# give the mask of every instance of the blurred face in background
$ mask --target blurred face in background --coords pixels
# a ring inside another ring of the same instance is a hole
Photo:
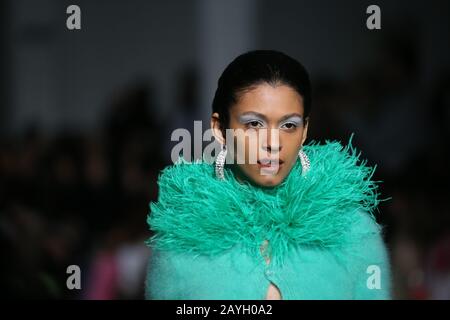
[[[229,125],[227,129],[232,129],[233,136],[228,135],[224,138],[219,128],[220,114],[214,113],[212,117],[212,126],[216,136],[221,143],[226,140],[227,150],[234,149],[234,160],[231,167],[237,179],[241,181],[245,180],[258,186],[271,187],[278,185],[286,178],[298,158],[298,153],[307,136],[307,123],[304,118],[303,98],[292,87],[280,83],[275,86],[265,83],[254,86],[242,92],[239,97],[238,102],[229,109]],[[231,136],[233,141],[229,140]]]

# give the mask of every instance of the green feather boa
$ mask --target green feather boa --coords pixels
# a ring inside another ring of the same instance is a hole
[[[150,211],[147,221],[154,234],[147,242],[148,245],[159,249],[210,255],[218,254],[239,244],[256,258],[260,258],[260,246],[265,239],[269,240],[272,259],[275,263],[282,263],[285,256],[293,246],[301,244],[333,249],[358,240],[358,236],[351,232],[352,226],[359,219],[358,210],[365,210],[373,219],[373,212],[379,202],[376,182],[371,180],[376,167],[368,167],[365,160],[360,163],[359,155],[351,145],[352,135],[346,148],[336,141],[327,140],[323,146],[313,141],[303,148],[310,160],[311,167],[305,176],[301,176],[302,168],[299,160],[281,185],[271,188],[261,188],[237,181],[230,169],[225,168],[225,180],[215,179],[214,166],[205,162],[188,162],[181,158],[175,165],[166,167],[161,173],[158,181],[159,191],[158,202],[150,202]]]

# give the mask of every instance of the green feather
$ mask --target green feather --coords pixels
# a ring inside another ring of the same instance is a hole
[[[269,240],[272,259],[274,263],[281,264],[288,251],[299,245],[310,245],[325,248],[338,248],[359,240],[360,235],[351,232],[352,226],[359,218],[358,211],[364,210],[374,219],[373,213],[379,203],[377,188],[377,182],[371,179],[376,167],[367,167],[367,161],[360,161],[360,155],[351,144],[352,135],[347,146],[343,147],[340,142],[327,140],[321,145],[314,141],[303,147],[310,160],[311,167],[305,176],[301,175],[302,169],[299,159],[285,180],[278,186],[271,188],[261,188],[237,181],[230,169],[225,168],[225,180],[216,180],[213,164],[198,161],[193,163],[182,159],[173,165],[165,168],[158,179],[159,191],[158,202],[150,202],[150,211],[147,221],[154,234],[147,242],[148,245],[162,250],[174,250],[180,252],[190,252],[194,254],[215,255],[241,244],[256,259],[260,259],[260,245],[265,239]]]

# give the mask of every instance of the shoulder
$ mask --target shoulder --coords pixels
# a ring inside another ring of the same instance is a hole
[[[356,211],[356,217],[355,223],[353,226],[353,231],[357,233],[369,235],[380,234],[383,232],[383,226],[376,221],[376,217],[372,213],[362,209]]]
[[[358,219],[354,224],[352,228],[352,243],[348,249],[349,255],[354,266],[366,270],[368,266],[375,265],[379,266],[384,269],[389,268],[389,258],[388,249],[384,240],[384,226],[376,222],[375,217],[367,212],[360,210],[358,213]]]

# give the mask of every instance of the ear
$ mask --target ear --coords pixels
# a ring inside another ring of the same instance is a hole
[[[219,114],[216,112],[212,114],[211,119],[211,128],[213,132],[213,134],[216,140],[221,144],[225,144],[225,138],[223,137],[223,133],[221,129],[219,118]]]
[[[306,119],[305,117],[304,127],[303,129],[302,144],[303,145],[307,137],[308,127],[309,121],[309,117],[307,117]]]

